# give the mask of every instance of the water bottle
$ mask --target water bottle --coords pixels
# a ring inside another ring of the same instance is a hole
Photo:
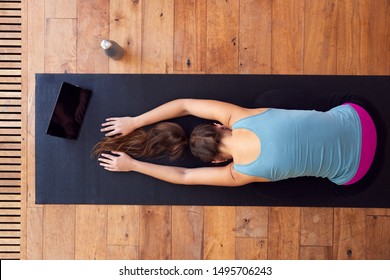
[[[122,58],[124,54],[124,50],[114,41],[105,39],[101,41],[101,46],[107,56],[115,60],[118,60]]]

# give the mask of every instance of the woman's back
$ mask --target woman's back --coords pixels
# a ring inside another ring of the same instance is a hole
[[[235,164],[234,169],[239,172],[252,176],[262,177],[273,181],[302,176],[309,176],[326,177],[338,185],[349,181],[355,174],[359,164],[361,145],[361,130],[359,117],[354,109],[348,105],[342,105],[325,112],[297,110],[270,109],[262,113],[239,120],[233,125],[233,129],[245,128],[252,131],[259,137],[261,144],[261,154],[255,161],[245,165]]]

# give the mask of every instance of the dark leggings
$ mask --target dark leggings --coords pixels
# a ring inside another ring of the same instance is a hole
[[[259,188],[260,194],[270,197],[281,198],[300,198],[305,197],[310,198],[336,196],[347,196],[356,195],[367,189],[373,181],[383,165],[384,157],[384,144],[386,140],[385,125],[383,121],[378,113],[368,100],[362,97],[353,94],[332,92],[332,93],[323,92],[317,93],[293,89],[287,89],[285,90],[273,90],[267,91],[259,95],[254,105],[256,107],[309,110],[327,111],[335,107],[348,102],[362,106],[371,116],[376,126],[378,137],[377,149],[373,163],[367,174],[360,180],[354,184],[347,186],[339,186],[326,179],[305,177],[291,179],[269,183],[263,188]]]

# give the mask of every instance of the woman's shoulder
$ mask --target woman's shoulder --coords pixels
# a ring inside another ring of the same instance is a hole
[[[239,185],[243,185],[251,183],[260,182],[270,182],[270,180],[269,179],[257,176],[253,176],[247,175],[238,171],[234,168],[234,163],[231,163],[230,168],[231,166],[231,174],[234,179]]]
[[[230,128],[231,127],[237,122],[243,119],[261,114],[269,110],[269,108],[255,108],[253,109],[245,108],[242,110],[238,111],[233,114],[232,115],[229,124]]]

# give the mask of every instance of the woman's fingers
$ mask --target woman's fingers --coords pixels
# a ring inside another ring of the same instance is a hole
[[[116,117],[109,117],[111,118],[106,118],[107,123],[109,121],[114,121],[120,118]]]
[[[109,164],[101,163],[100,162],[100,166],[104,167],[105,170],[112,171],[118,171],[118,169],[117,169],[113,166]]]
[[[112,160],[117,157],[114,156],[109,154],[103,153],[100,155],[103,156],[98,159],[104,159],[102,157],[106,158],[107,159]]]
[[[119,136],[122,134],[120,133],[119,133],[115,130],[114,130],[110,132],[105,134],[105,136],[109,137],[114,136]]]
[[[101,131],[102,132],[110,131],[114,129],[114,128],[110,126],[108,127],[102,128]]]
[[[99,158],[98,161],[100,161],[101,164],[111,164],[112,160],[103,158]]]
[[[113,118],[107,118],[103,124],[101,125],[104,126],[111,125],[115,123],[119,118],[115,117],[111,117]]]
[[[114,123],[115,122],[112,121],[103,123],[102,124],[103,127],[110,126],[114,125]]]

